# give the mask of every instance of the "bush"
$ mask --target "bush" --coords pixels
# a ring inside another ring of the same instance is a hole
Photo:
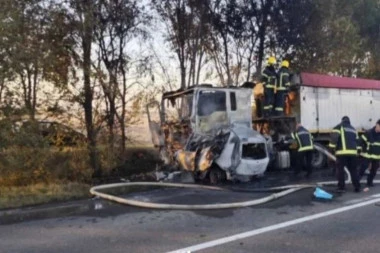
[[[59,147],[51,146],[49,140],[42,136],[37,124],[26,124],[19,128],[11,121],[4,120],[0,122],[0,185],[5,186],[22,186],[39,183],[53,183],[59,181],[84,182],[90,182],[91,178],[91,169],[88,162],[88,154],[87,150],[84,146],[68,147]]]
[[[87,183],[91,181],[91,175],[92,171],[88,164],[88,156],[86,150],[73,148],[67,149],[55,150],[51,148],[31,148],[27,147],[17,148],[13,147],[2,151],[0,154],[0,185],[5,186],[22,186],[39,183],[52,183],[60,181],[80,182]]]
[[[62,145],[62,141],[57,144],[53,145],[51,140],[42,135],[38,124],[31,123],[25,124],[20,127],[9,121],[5,120],[0,121],[0,186],[26,186],[34,184],[50,184],[66,182],[89,183],[92,181],[92,168],[90,167],[88,150],[85,142],[78,143],[74,146],[68,146]],[[102,170],[104,179],[111,177],[127,176],[154,170],[158,160],[158,158],[151,149],[143,148],[129,148],[126,155],[118,156],[117,148],[110,148],[107,144],[98,146],[98,156]]]

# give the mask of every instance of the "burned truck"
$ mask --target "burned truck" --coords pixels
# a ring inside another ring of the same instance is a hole
[[[196,179],[207,180],[214,184],[224,180],[235,180],[246,181],[255,176],[263,175],[267,168],[270,161],[270,140],[252,128],[252,109],[251,105],[253,93],[251,88],[234,87],[230,88],[212,87],[212,85],[198,85],[187,89],[164,93],[162,97],[161,103],[155,101],[147,105],[148,120],[154,146],[158,148],[164,165],[191,172]]]

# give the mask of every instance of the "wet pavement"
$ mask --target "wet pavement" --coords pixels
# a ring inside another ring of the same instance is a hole
[[[271,172],[267,173],[265,177],[244,183],[239,182],[235,183],[228,182],[218,186],[224,189],[220,191],[214,190],[191,188],[155,187],[145,186],[121,187],[105,191],[105,192],[130,199],[148,202],[170,204],[211,204],[240,202],[263,198],[275,192],[271,191],[265,191],[267,188],[292,184],[311,184],[321,181],[334,180],[330,171],[327,169],[321,171],[315,172],[312,178],[308,179],[301,176],[294,177],[292,171]],[[105,217],[121,215],[132,212],[151,211],[153,210],[136,207],[121,205],[95,197],[91,199],[55,204],[51,204],[25,208],[22,209],[0,210],[0,224],[9,224],[31,220],[80,215],[86,215],[98,217]],[[296,194],[303,197],[293,199],[293,196],[286,196],[280,199],[264,204],[257,206],[257,208],[276,208],[285,205],[310,205],[314,200],[313,194],[313,188],[303,190]],[[325,187],[326,190],[333,190],[335,187]],[[206,213],[209,211],[203,211],[199,213]]]
[[[349,184],[346,194],[336,195],[332,201],[323,201],[313,198],[313,188],[305,189],[259,206],[219,210],[188,211],[147,209],[118,204],[97,198],[58,205],[50,205],[31,208],[35,213],[41,212],[38,217],[27,216],[20,220],[4,220],[0,229],[0,252],[50,252],[129,252],[166,252],[256,229],[262,228],[343,207],[375,198],[374,194],[380,194],[380,186],[376,186],[366,193],[353,193]],[[320,252],[317,245],[322,245],[323,250],[329,252],[351,252],[344,245],[350,245],[356,234],[367,245],[352,247],[370,252],[376,252],[376,242],[373,236],[364,236],[379,232],[380,219],[374,214],[379,207],[373,204],[354,211],[303,224],[251,238],[239,240],[207,249],[199,252],[250,252],[254,250],[260,252]],[[268,174],[266,179],[249,183],[227,185],[237,187],[244,191],[213,191],[198,189],[155,188],[151,190],[145,188],[141,193],[119,191],[118,194],[125,197],[164,203],[196,203],[222,203],[228,201],[243,201],[257,198],[271,194],[266,192],[249,192],[264,185],[268,187],[281,185],[292,176],[289,172],[276,174]],[[314,174],[312,179],[308,180],[301,178],[288,183],[301,183],[333,180],[328,171],[322,171]],[[334,250],[332,238],[336,238],[339,243]],[[45,207],[50,207],[50,213],[44,217]],[[54,206],[61,206],[61,211],[54,213]],[[369,228],[360,227],[361,222]],[[328,191],[335,187],[326,187]],[[345,232],[348,236],[342,236]]]

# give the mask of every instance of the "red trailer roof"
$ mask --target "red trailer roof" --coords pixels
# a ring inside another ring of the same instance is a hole
[[[308,73],[301,73],[301,81],[303,85],[307,86],[318,87],[332,88],[355,89],[369,89],[380,90],[380,80],[375,80],[355,78],[341,77],[325,75]]]

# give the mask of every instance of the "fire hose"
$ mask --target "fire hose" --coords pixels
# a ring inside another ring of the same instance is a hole
[[[191,184],[156,182],[136,182],[118,183],[95,186],[90,189],[90,193],[101,198],[116,202],[122,204],[145,208],[158,209],[196,210],[202,210],[221,209],[245,207],[258,205],[280,198],[297,191],[308,188],[312,188],[320,186],[336,185],[336,181],[326,181],[324,182],[319,182],[312,184],[297,184],[266,188],[265,191],[280,191],[265,197],[257,199],[245,201],[229,203],[203,204],[170,204],[149,202],[125,198],[102,192],[99,190],[103,190],[120,187],[146,186],[161,187],[186,188],[206,189],[211,190],[226,191],[226,188],[214,186]],[[314,144],[315,149],[330,158],[331,160],[336,161],[336,157],[323,147]],[[351,179],[349,171],[345,168],[344,168],[347,175],[347,179],[345,183],[351,183]],[[376,183],[380,183],[380,180],[375,180]]]

